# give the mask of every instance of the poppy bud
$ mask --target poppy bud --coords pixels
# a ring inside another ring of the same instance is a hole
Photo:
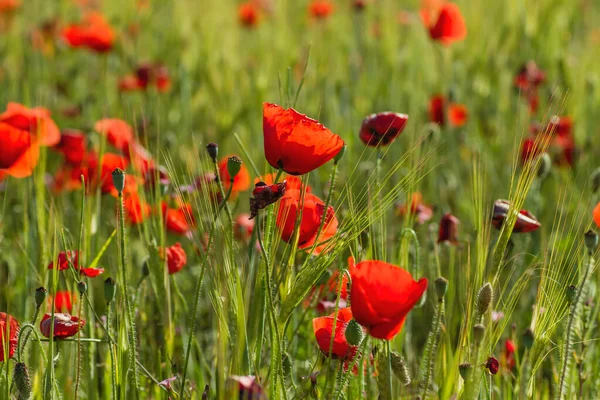
[[[125,177],[125,172],[119,168],[117,168],[113,170],[112,175],[113,184],[118,193],[122,193],[123,189],[124,189]]]
[[[239,172],[243,163],[241,159],[237,156],[232,156],[227,159],[227,170],[230,177],[231,182]]]
[[[499,367],[499,361],[494,357],[489,357],[487,361],[486,362],[485,366],[489,371],[492,375],[494,375],[498,373]]]
[[[109,304],[112,302],[115,296],[116,290],[116,283],[113,279],[109,277],[104,282],[104,295],[106,303]]]
[[[348,344],[352,346],[359,346],[362,341],[365,335],[363,329],[360,325],[356,320],[352,319],[346,326],[345,331],[345,337]]]
[[[47,294],[47,290],[43,287],[40,287],[36,289],[35,293],[35,297],[36,307],[38,308],[43,304]]]
[[[334,163],[338,163],[343,157],[345,153],[347,148],[346,144],[344,144],[337,154],[334,157]]]
[[[577,290],[576,286],[572,285],[569,285],[566,290],[566,295],[568,303],[571,304],[574,302],[577,295]]]
[[[485,314],[489,307],[493,299],[493,291],[492,287],[490,283],[487,283],[483,286],[482,286],[477,295],[477,313],[481,316]]]
[[[538,179],[543,180],[548,176],[551,170],[552,165],[552,161],[551,158],[548,153],[543,153],[540,157],[540,162],[541,162],[539,170],[538,169],[537,175]]]
[[[461,363],[459,366],[459,372],[462,378],[466,381],[467,379],[468,374],[469,374],[472,367],[470,363],[466,362],[467,363]]]
[[[27,367],[24,363],[18,361],[15,366],[13,378],[18,394],[18,399],[29,399],[31,395],[32,386]]]
[[[481,343],[484,337],[485,333],[485,326],[481,324],[478,324],[474,325],[473,330],[475,342],[478,346]]]
[[[437,294],[438,302],[442,302],[443,299],[447,291],[448,281],[448,280],[443,277],[439,277],[434,281],[436,294]]]
[[[441,218],[439,226],[438,239],[438,243],[447,242],[453,245],[458,244],[458,226],[460,222],[456,217],[449,213],[447,213]]]
[[[592,230],[590,230],[585,233],[585,244],[589,252],[592,253],[595,251],[598,245],[598,235]]]
[[[217,162],[218,156],[218,144],[211,142],[206,147],[207,151],[213,162]]]
[[[87,286],[86,282],[83,281],[79,281],[81,282],[78,282],[77,286],[79,294],[82,295],[86,293],[87,291]]]
[[[590,178],[591,182],[591,185],[592,193],[596,194],[600,188],[600,167],[599,167],[593,171]]]
[[[530,349],[533,345],[535,340],[534,333],[531,328],[528,328],[524,333],[522,337],[522,341],[523,345],[526,349]]]
[[[397,352],[393,351],[391,353],[391,362],[392,370],[394,374],[401,382],[405,387],[411,383],[411,378],[407,366],[405,362]]]

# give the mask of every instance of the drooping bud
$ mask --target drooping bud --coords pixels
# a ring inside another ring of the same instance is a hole
[[[109,304],[112,302],[115,296],[116,292],[116,283],[113,278],[108,277],[104,282],[104,295],[106,303]]]
[[[123,189],[124,189],[125,179],[125,172],[119,168],[117,168],[112,171],[112,176],[113,184],[118,193],[122,193]]]
[[[361,344],[363,339],[365,335],[362,327],[356,320],[352,319],[346,326],[345,333],[345,338],[349,345],[353,346],[357,346]]]
[[[434,281],[435,287],[435,289],[438,300],[438,302],[441,302],[445,296],[445,295],[447,291],[448,284],[448,280],[443,277],[439,277]]]
[[[571,304],[575,301],[577,294],[577,287],[573,285],[569,285],[566,290],[566,295],[568,303]]]
[[[537,178],[541,180],[544,180],[549,174],[551,170],[552,166],[552,160],[549,154],[548,153],[544,153],[540,155],[540,165],[539,169],[537,173]]]
[[[487,283],[482,286],[477,295],[477,312],[479,316],[484,315],[487,311],[493,299],[493,289],[490,283]]]
[[[481,324],[477,324],[473,326],[473,331],[475,343],[478,345],[481,343],[484,337],[485,333],[485,326]]]
[[[407,366],[405,362],[401,357],[399,353],[392,351],[391,354],[391,362],[392,370],[395,376],[399,379],[401,383],[405,386],[409,385],[411,382],[411,378]]]
[[[336,163],[337,164],[343,157],[347,149],[347,148],[346,144],[344,144],[337,154],[334,157],[334,163]]]
[[[47,290],[43,287],[40,287],[36,289],[35,293],[35,297],[36,307],[39,308],[44,302],[47,294]]]
[[[496,375],[498,373],[499,367],[499,361],[494,357],[489,357],[487,361],[486,362],[485,366],[489,371],[492,375]]]
[[[32,386],[27,367],[25,363],[19,362],[15,366],[13,379],[18,393],[18,399],[30,399],[31,396]]]
[[[533,346],[535,339],[534,333],[532,329],[528,328],[524,333],[522,336],[522,343],[525,348],[525,349],[529,349]]]
[[[78,282],[77,286],[79,294],[83,296],[87,291],[87,283],[83,281],[79,281],[81,282]]]
[[[213,162],[217,162],[218,157],[218,153],[219,147],[218,149],[218,144],[212,142],[208,144],[207,144],[206,148],[208,153],[211,158]]]
[[[232,156],[227,159],[227,170],[230,177],[231,182],[239,172],[243,163],[242,159],[237,156]]]
[[[598,245],[598,236],[595,231],[591,230],[590,230],[585,233],[585,244],[589,252],[592,253],[595,251]]]
[[[591,189],[593,194],[596,194],[600,188],[600,167],[597,167],[592,173],[590,178],[591,182]]]
[[[470,363],[466,362],[465,363],[461,363],[459,366],[459,372],[462,378],[466,381],[468,377],[468,373],[469,374],[472,367]]]

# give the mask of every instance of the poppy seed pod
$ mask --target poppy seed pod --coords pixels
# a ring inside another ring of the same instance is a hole
[[[598,245],[598,236],[595,231],[591,230],[590,230],[585,233],[585,244],[589,252],[592,253],[595,251]]]
[[[462,378],[466,381],[469,373],[470,373],[472,366],[470,363],[466,362],[467,363],[461,363],[459,366],[459,372]]]
[[[218,145],[217,143],[211,142],[206,147],[207,151],[213,162],[217,162],[218,156],[218,149],[219,151]]]
[[[571,304],[575,301],[577,294],[577,287],[573,285],[569,285],[566,290],[566,295],[568,303]]]
[[[83,281],[79,281],[81,282],[78,282],[77,286],[79,294],[82,295],[86,293],[87,291],[87,286],[86,282]]]
[[[485,333],[485,326],[482,324],[477,324],[473,326],[473,331],[475,343],[478,345],[481,343],[484,337]]]
[[[115,296],[116,292],[116,283],[113,278],[108,277],[104,282],[104,295],[106,303],[109,304],[112,302]]]
[[[441,302],[445,296],[445,295],[447,291],[448,284],[448,280],[443,277],[438,277],[434,282],[435,289],[438,300],[438,302]]]
[[[391,362],[392,370],[395,376],[399,379],[401,383],[405,386],[409,385],[411,382],[411,378],[407,366],[405,362],[401,357],[398,352],[392,351],[391,354]]]
[[[117,168],[112,171],[112,176],[113,184],[118,193],[121,194],[124,188],[125,180],[125,173],[122,169],[118,168]]]
[[[25,363],[19,362],[15,364],[14,375],[13,374],[14,383],[18,393],[18,399],[29,399],[31,396],[32,386],[27,367]]]
[[[535,339],[534,333],[532,329],[528,328],[524,333],[522,336],[522,342],[523,346],[527,349],[529,349],[533,346]]]
[[[365,335],[363,329],[357,321],[353,319],[346,324],[345,334],[345,338],[349,345],[353,346],[357,346],[361,344],[363,339]]]
[[[35,297],[36,307],[38,308],[43,304],[47,294],[47,290],[43,287],[40,287],[36,289],[35,293]]]
[[[477,312],[479,316],[484,315],[487,311],[493,299],[493,289],[490,283],[487,283],[482,286],[477,295]]]
[[[243,163],[241,159],[237,156],[232,156],[227,159],[227,170],[229,174],[230,178],[231,182],[239,172]]]

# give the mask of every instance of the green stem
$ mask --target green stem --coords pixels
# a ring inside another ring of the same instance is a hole
[[[112,308],[111,303],[107,303],[107,314],[106,325],[105,329],[109,337],[109,348],[111,363],[111,378],[112,386],[111,384],[112,394],[112,399],[117,400],[117,394],[119,391],[119,386],[117,385],[116,374],[116,363],[114,351],[114,346],[110,338],[110,331],[112,312]]]
[[[437,357],[437,346],[441,323],[441,319],[443,314],[444,307],[444,303],[443,298],[438,304],[437,310],[432,329],[432,339],[430,351],[428,353],[428,358],[426,361],[425,374],[423,384],[421,399],[424,400],[428,399],[430,381],[433,374],[434,365]]]
[[[393,392],[392,373],[393,375],[392,367],[392,363],[391,359],[392,357],[391,344],[391,340],[386,340],[387,362],[387,390],[390,396],[389,400],[393,400],[394,396],[393,397]]]

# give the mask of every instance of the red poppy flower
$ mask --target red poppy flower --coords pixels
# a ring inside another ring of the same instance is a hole
[[[245,27],[250,28],[257,26],[260,21],[260,13],[257,5],[252,2],[241,3],[238,9],[238,19],[240,24]]]
[[[80,270],[80,274],[84,275],[90,278],[93,278],[98,276],[104,272],[104,268],[81,268]]]
[[[322,166],[336,156],[344,145],[343,140],[317,121],[297,112],[294,108],[286,109],[274,104],[263,103],[263,125],[265,157],[271,166],[282,169],[290,175],[302,175]]]
[[[0,153],[0,179],[7,175],[17,178],[23,178],[31,175],[38,161],[39,155],[39,144],[32,136],[29,132],[14,128],[11,126],[0,122],[0,146],[3,150]]]
[[[528,160],[532,160],[539,156],[542,152],[538,144],[540,140],[537,140],[538,136],[542,136],[543,141],[547,135],[551,135],[548,151],[554,163],[560,166],[573,166],[575,162],[576,152],[576,146],[572,131],[573,125],[571,118],[565,117],[553,116],[548,124],[545,128],[536,123],[532,124],[530,136],[524,140],[521,149],[521,160],[524,165]]]
[[[255,376],[231,376],[229,379],[234,382],[237,386],[239,396],[237,397],[241,400],[265,400],[266,396],[258,380]]]
[[[132,224],[137,224],[141,223],[150,216],[152,211],[152,207],[146,202],[142,200],[137,192],[132,192],[127,194],[124,198],[124,204],[125,214],[128,222]]]
[[[4,312],[0,312],[0,362],[4,362],[7,360],[12,358],[17,348],[18,342],[19,324],[17,320],[12,316]],[[4,350],[6,341],[8,344],[8,358],[5,359],[5,355]]]
[[[514,83],[517,88],[524,92],[528,92],[533,89],[537,89],[546,79],[546,73],[539,68],[535,62],[531,60],[524,64],[520,69],[518,73],[515,78]]]
[[[593,219],[597,226],[600,227],[600,201],[594,208],[592,213]]]
[[[352,320],[352,312],[350,308],[338,309],[337,321],[335,321],[335,312],[329,316],[314,318],[312,322],[315,338],[320,349],[324,355],[328,356],[331,342],[332,334],[333,338],[332,358],[347,360],[351,360],[355,355],[357,351],[357,346],[352,346],[347,343],[345,336],[346,325]],[[335,327],[335,334],[332,333],[333,329],[334,321],[336,322]]]
[[[54,339],[62,339],[74,336],[85,326],[86,321],[83,319],[63,313],[55,313],[54,316],[53,332],[52,329],[52,314],[46,312],[40,323],[40,333],[47,338],[49,338],[52,332]]]
[[[541,224],[533,214],[526,210],[520,210],[517,216],[517,220],[512,231],[515,233],[526,233],[534,231],[540,228]],[[507,217],[510,204],[510,202],[506,200],[496,200],[493,211],[492,224],[496,229],[501,229],[503,224]]]
[[[187,256],[185,250],[181,246],[179,242],[174,245],[166,248],[166,253],[167,265],[169,274],[174,274],[182,270],[187,263]],[[161,255],[163,252],[161,248]]]
[[[111,49],[115,40],[115,33],[102,14],[95,12],[90,12],[84,16],[83,20],[78,24],[69,25],[63,30],[62,35],[63,38],[72,48],[85,47],[97,52],[106,52]]]
[[[313,0],[309,6],[308,10],[311,17],[318,19],[324,19],[333,13],[334,9],[334,5],[330,1],[322,0]]]
[[[513,369],[515,367],[516,363],[515,356],[515,352],[516,348],[514,343],[510,340],[508,338],[505,342],[504,357],[505,355],[506,365],[509,369]]]
[[[445,98],[441,95],[437,95],[432,97],[429,104],[429,111],[430,121],[438,124],[444,127],[445,123]]]
[[[254,190],[251,192],[253,197],[249,199],[250,207],[250,220],[257,216],[260,209],[263,209],[269,205],[274,203],[285,195],[287,188],[287,182],[284,181],[276,184],[267,185],[263,182],[256,183]]]
[[[485,366],[489,371],[492,375],[496,375],[498,373],[499,369],[499,361],[494,357],[489,357],[487,361],[486,362]]]
[[[1,0],[0,3],[0,14],[4,14],[13,12],[21,6],[21,0]]]
[[[299,232],[298,245],[298,249],[311,249],[315,242],[321,243],[330,239],[337,233],[338,222],[333,207],[329,206],[326,212],[324,202],[316,196],[310,193],[304,193],[304,202],[302,210],[300,206],[301,198],[301,192],[298,190],[288,190],[282,198],[279,207],[276,224],[281,233],[281,239],[287,243],[291,242],[298,213],[302,213]],[[315,247],[314,254],[318,254],[326,248],[327,244],[322,244]],[[316,237],[324,214],[326,215],[322,231],[318,239]]]
[[[393,142],[396,138],[403,131],[408,119],[408,115],[391,112],[383,112],[375,114],[371,114],[364,119],[360,131],[360,139],[367,145],[372,146],[387,145]]]
[[[295,189],[300,190],[302,189],[302,179],[297,176],[285,174],[281,174],[280,181],[286,181],[286,189],[289,190]],[[255,178],[254,183],[255,185],[261,182],[265,183],[267,185],[271,185],[275,183],[274,180],[278,173],[270,173],[260,176],[262,177]],[[308,193],[312,193],[312,188],[307,183],[304,187],[304,190]]]
[[[461,222],[456,217],[449,213],[446,213],[442,218],[440,222],[438,236],[438,243],[447,242],[454,245],[458,244],[458,226]]]
[[[350,292],[352,314],[357,322],[368,329],[370,335],[375,338],[391,340],[401,330],[407,315],[417,303],[427,288],[427,278],[421,278],[418,282],[414,281],[410,273],[397,266],[380,261],[364,261],[355,265],[353,258],[348,259],[352,283]]]
[[[416,216],[416,220],[418,224],[423,224],[431,219],[433,215],[433,209],[423,203],[422,196],[421,192],[416,192],[411,194],[411,202],[409,207],[405,204],[399,206],[397,210],[398,215],[403,216],[410,214]]]
[[[75,269],[79,269],[78,258],[79,260],[79,252],[76,250],[68,250],[59,252],[57,259],[58,267],[60,271],[68,269],[72,264]],[[48,269],[54,269],[54,260],[48,265]]]
[[[167,231],[177,234],[184,235],[188,233],[192,228],[189,222],[193,222],[193,211],[190,204],[184,204],[177,208],[169,208],[167,204],[164,201],[161,205]]]
[[[468,119],[468,112],[466,106],[462,104],[452,103],[448,107],[448,119],[451,126],[458,127],[465,125]]]
[[[14,102],[9,102],[5,111],[0,116],[0,122],[11,126],[16,129],[28,132],[32,135],[32,142],[38,142],[43,146],[55,146],[60,140],[60,131],[58,127],[51,118],[51,113],[45,108],[41,107],[29,108]]]
[[[239,173],[234,177],[233,184],[232,195],[249,189],[251,180],[250,179],[250,175],[247,168],[242,164]],[[230,177],[227,167],[228,159],[231,155],[222,159],[218,164],[220,178],[224,187],[227,192],[231,184]]]
[[[252,219],[250,219],[250,213],[242,213],[235,218],[234,224],[234,234],[237,239],[246,242],[250,240],[252,236],[254,229],[255,221]]]
[[[67,311],[70,313],[73,309],[73,306],[75,295],[67,291],[57,291],[53,299],[50,295],[48,298],[48,304],[51,308],[52,301],[54,298],[54,308],[56,313]]]
[[[152,85],[160,92],[164,92],[169,90],[171,85],[170,77],[167,68],[161,64],[151,63],[143,63],[136,69],[135,73],[127,75],[120,80],[118,85],[120,91],[132,91],[145,90]]]
[[[72,165],[80,165],[83,161],[87,153],[85,135],[80,130],[65,130],[61,132],[60,142],[53,148],[63,154],[65,159],[65,162]]]
[[[462,15],[459,8],[456,4],[447,2],[442,5],[435,23],[431,25],[431,21],[424,19],[424,22],[429,30],[430,37],[435,40],[440,42],[445,45],[448,45],[456,41],[462,40],[466,38],[467,32],[466,26]]]
[[[339,275],[339,271],[334,271],[334,272],[329,279],[327,283],[327,286],[329,293],[332,293],[337,296],[337,292]],[[342,282],[340,294],[340,299],[348,300],[348,276],[344,273],[342,277]]]
[[[129,148],[134,141],[134,132],[131,126],[126,122],[120,119],[103,119],[96,122],[94,129],[101,134],[105,136],[108,142],[114,147],[119,150],[124,151]]]

